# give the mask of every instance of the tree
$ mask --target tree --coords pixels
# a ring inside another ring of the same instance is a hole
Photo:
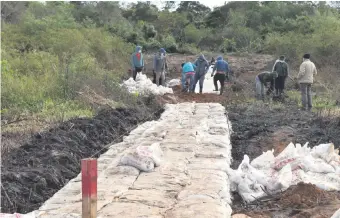
[[[211,12],[210,8],[202,4],[197,1],[182,1],[176,11],[180,13],[187,13],[187,19],[191,22],[195,23],[195,24],[198,28],[202,22],[207,15]]]
[[[166,1],[164,6],[163,9],[167,11],[169,11],[173,10],[176,6],[176,2],[174,1]]]
[[[7,1],[3,1],[2,3],[1,1],[1,19],[6,22],[9,23],[17,23],[20,19],[23,14],[26,10],[28,8],[29,2],[20,2],[10,1],[12,2]]]

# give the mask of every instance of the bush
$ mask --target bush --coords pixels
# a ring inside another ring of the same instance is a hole
[[[165,48],[167,52],[172,53],[178,52],[177,51],[178,47],[177,46],[176,41],[173,36],[168,35],[170,36],[168,36],[164,38],[162,43],[164,48]]]

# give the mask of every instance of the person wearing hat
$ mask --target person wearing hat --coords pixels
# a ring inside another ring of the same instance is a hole
[[[263,72],[257,75],[255,79],[256,89],[256,98],[259,100],[264,100],[264,88],[266,85],[266,84],[270,82],[270,87],[267,92],[267,96],[268,95],[273,91],[274,86],[274,82],[275,80],[278,76],[277,72],[269,72],[265,71],[267,72]]]
[[[140,46],[136,46],[136,50],[135,51],[132,55],[131,57],[132,71],[133,75],[133,79],[136,80],[137,73],[141,73],[144,67],[144,61],[142,51],[142,47]]]
[[[158,53],[157,52],[154,56],[153,67],[154,79],[157,85],[157,86],[162,85],[164,86],[165,84],[165,70],[167,70],[166,55],[165,57],[166,52],[164,48],[161,48]]]
[[[200,54],[200,55],[193,64],[197,66],[194,78],[193,87],[193,91],[195,91],[196,85],[199,80],[199,93],[202,94],[203,89],[203,85],[205,77],[206,74],[209,68],[209,63],[206,59],[203,54]]]
[[[289,74],[288,69],[288,65],[285,61],[285,56],[281,55],[278,60],[277,59],[274,65],[272,71],[274,71],[278,73],[278,77],[275,80],[275,94],[278,96],[280,96],[285,93],[284,92],[286,78],[287,78]]]
[[[302,105],[302,110],[306,110],[310,111],[312,108],[311,86],[313,84],[314,80],[314,75],[317,75],[317,70],[314,63],[310,61],[310,54],[304,54],[303,58],[303,62],[300,66],[299,72],[297,76],[298,83],[300,84],[301,97]]]
[[[221,86],[220,91],[220,95],[224,94],[223,93],[224,87],[224,83],[226,78],[229,71],[229,67],[228,63],[225,60],[224,61],[222,56],[219,56],[213,69],[213,71],[211,75],[213,77],[215,89],[214,91],[218,91],[218,86],[217,81],[219,81]],[[217,71],[215,75],[214,77],[215,70],[216,71]]]

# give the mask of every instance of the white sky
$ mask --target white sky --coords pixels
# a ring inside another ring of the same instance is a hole
[[[200,3],[205,5],[211,8],[212,10],[213,8],[214,7],[224,5],[224,3],[227,1],[215,0],[203,0],[199,1]],[[152,3],[159,7],[162,7],[164,2],[166,1],[155,0],[151,0]],[[123,2],[126,3],[133,3],[131,2],[135,3],[138,1],[136,0],[124,0],[126,1],[121,1],[123,4]],[[181,1],[176,1],[179,2]]]

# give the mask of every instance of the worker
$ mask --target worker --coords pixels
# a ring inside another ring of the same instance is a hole
[[[194,62],[194,65],[197,66],[194,78],[193,91],[194,93],[196,86],[196,85],[199,80],[199,93],[202,94],[204,80],[205,78],[205,76],[209,68],[209,63],[205,58],[203,54],[201,54],[198,59]]]
[[[273,71],[275,72],[263,72],[257,75],[255,79],[256,89],[256,98],[259,100],[264,100],[264,88],[270,81],[270,87],[267,92],[267,96],[268,95],[274,90],[274,84],[275,80],[278,76],[277,72]]]
[[[195,73],[196,65],[190,62],[185,62],[187,63],[182,63],[182,91],[185,92],[193,92],[194,77]],[[188,82],[188,83],[186,86],[186,82]]]
[[[272,71],[274,71],[278,73],[278,77],[275,80],[275,92],[276,96],[280,96],[284,94],[285,83],[287,76],[288,78],[289,73],[288,69],[288,65],[285,61],[285,56],[281,55],[278,60],[277,59],[273,67]]]
[[[155,80],[158,87],[160,85],[165,86],[165,71],[167,70],[166,57],[166,52],[164,48],[161,48],[158,53],[155,54],[153,64],[153,72],[155,76]]]
[[[136,46],[136,49],[134,53],[132,54],[131,59],[132,69],[133,79],[136,80],[137,73],[141,73],[144,67],[144,61],[142,51],[142,47],[140,46]]]
[[[303,57],[303,62],[300,66],[299,72],[297,76],[298,81],[300,85],[301,94],[302,106],[302,110],[306,110],[311,111],[312,107],[311,86],[313,84],[314,80],[314,75],[317,75],[317,70],[314,63],[310,61],[310,54],[305,54]]]
[[[215,64],[215,60],[213,56],[210,62],[210,65],[214,65]]]
[[[220,91],[220,95],[224,94],[223,93],[224,88],[224,84],[227,74],[229,70],[229,68],[228,64],[225,60],[224,61],[222,56],[220,56],[218,57],[212,72],[211,76],[215,78],[213,79],[214,83],[215,89],[214,91],[218,91],[218,86],[217,81],[219,81],[221,86]],[[215,75],[214,77],[215,70],[216,71],[217,71]]]

